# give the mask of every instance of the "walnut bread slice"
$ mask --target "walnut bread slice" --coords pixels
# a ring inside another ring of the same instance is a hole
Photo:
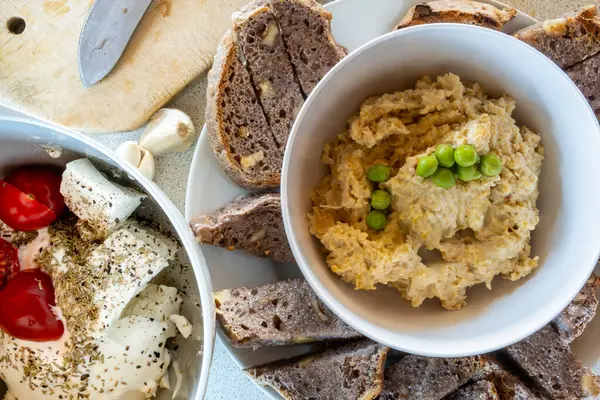
[[[369,340],[365,340],[326,350],[327,351],[269,364],[247,370],[248,374],[259,384],[272,387],[286,399],[291,400],[320,399],[340,400],[375,399],[382,390],[383,380],[383,374],[388,348]]]
[[[586,60],[567,69],[566,70],[567,73],[587,99],[598,118],[600,118],[600,53]]]
[[[581,399],[591,395],[597,396],[600,392],[596,378],[571,351],[569,347],[549,324],[538,332],[519,342],[504,349],[507,354],[542,391],[545,396],[554,399]]]
[[[481,380],[465,386],[446,398],[446,400],[499,400],[499,396],[495,386],[491,381]]]
[[[304,95],[308,96],[317,84],[331,68],[346,56],[346,51],[336,43],[331,32],[330,26],[332,15],[313,0],[269,0],[270,5],[278,20],[282,35]]]
[[[294,258],[286,237],[281,211],[280,193],[255,193],[237,197],[233,201],[209,215],[202,215],[195,218],[191,221],[191,227],[199,243],[223,247],[230,250],[239,249],[259,257],[270,257],[277,262],[293,262]]]
[[[206,122],[208,137],[214,153],[225,171],[232,181],[243,187],[254,189],[266,188],[279,186],[283,154],[275,141],[270,127],[255,93],[250,75],[241,61],[242,55],[239,47],[234,41],[232,32],[228,31],[223,38],[216,53],[213,67],[208,75]]]
[[[285,148],[292,124],[304,101],[303,97],[288,54],[284,45],[277,20],[264,0],[250,4],[234,16],[234,27],[237,40],[242,48],[254,85],[254,87],[273,133],[275,140],[280,148]]]
[[[303,278],[296,278],[254,288],[245,287],[217,292],[214,295],[217,312],[217,318],[225,335],[234,347],[249,347],[274,346],[349,339],[360,338],[360,334],[348,326],[323,304]]]
[[[567,343],[571,343],[574,339],[582,334],[586,326],[595,316],[598,304],[598,299],[596,295],[597,290],[600,286],[600,278],[593,274],[582,289],[566,309],[553,320],[552,323],[561,338]]]
[[[501,400],[541,400],[541,398],[538,394],[534,394],[528,386],[520,379],[508,372],[502,370],[494,372],[486,378],[494,383],[496,389]]]
[[[480,356],[456,358],[431,358],[413,355],[408,355],[385,370],[384,388],[379,400],[402,400],[406,399],[417,400],[440,400],[457,390],[468,382],[482,379],[495,370],[499,369],[498,365],[490,358],[486,356]]]
[[[400,29],[412,26],[433,23],[457,23],[474,25],[496,30],[502,30],[503,26],[515,17],[518,12],[514,9],[510,8],[500,9],[492,5],[475,1],[467,0],[439,0],[417,5],[411,8],[407,14],[398,24],[395,29]]]
[[[600,19],[597,14],[597,8],[594,4],[583,8],[576,12],[565,15],[559,18],[539,23],[515,32],[513,36],[535,48],[544,54],[562,68],[568,68],[600,52]]]

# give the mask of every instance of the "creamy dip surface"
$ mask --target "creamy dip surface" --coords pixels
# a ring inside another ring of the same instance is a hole
[[[518,127],[511,115],[516,106],[514,100],[506,95],[499,98],[489,98],[479,84],[465,85],[457,75],[449,74],[434,79],[426,76],[417,81],[412,89],[367,99],[356,114],[350,117],[347,130],[325,146],[322,160],[330,169],[311,196],[313,207],[308,215],[310,232],[318,238],[326,249],[326,262],[333,272],[357,289],[373,290],[381,283],[395,288],[416,308],[429,298],[438,298],[445,309],[454,310],[466,305],[466,288],[483,283],[489,288],[496,275],[515,281],[529,274],[538,266],[538,258],[531,256],[530,237],[539,220],[536,202],[538,195],[538,181],[544,154],[540,136],[525,126]],[[467,182],[459,182],[447,190],[415,174],[419,158],[433,154],[437,144],[473,145],[480,156],[493,150],[504,164],[500,175]],[[366,222],[372,191],[377,188],[388,190],[392,199],[385,228],[377,232],[368,228]],[[376,163],[393,167],[390,180],[380,184],[369,182],[366,171]]]

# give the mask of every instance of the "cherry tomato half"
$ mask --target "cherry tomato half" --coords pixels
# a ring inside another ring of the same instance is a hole
[[[12,172],[9,176],[5,178],[5,181],[44,205],[54,211],[56,217],[60,217],[65,207],[64,198],[60,192],[61,180],[61,176],[47,168],[39,167],[23,167]]]
[[[41,229],[48,226],[57,219],[57,215],[49,208],[7,182],[0,180],[0,219],[11,228],[20,231],[31,231]]]
[[[6,282],[8,280],[18,273],[20,269],[18,255],[18,249],[10,243],[4,239],[0,238],[0,287],[2,287]]]
[[[20,339],[39,342],[46,342],[60,339],[64,332],[64,325],[53,312],[52,308],[55,304],[55,297],[54,288],[50,277],[39,269],[29,269],[17,273],[0,292],[0,328],[13,337]]]

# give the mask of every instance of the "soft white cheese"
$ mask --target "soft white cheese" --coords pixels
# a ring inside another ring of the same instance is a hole
[[[70,211],[82,220],[100,237],[105,237],[116,230],[120,224],[124,223],[147,196],[133,189],[125,187],[110,181],[101,173],[93,165],[88,159],[80,159],[68,163],[63,175],[60,191],[65,198],[65,202]]]
[[[135,220],[128,220],[121,228],[127,230],[140,240],[141,240],[155,251],[162,257],[170,260],[174,259],[176,254],[180,247],[176,241],[157,231],[144,226]]]
[[[192,324],[183,316],[175,314],[171,314],[169,318],[171,322],[173,322],[182,336],[186,339],[189,338],[192,332]]]
[[[47,227],[38,231],[38,235],[35,239],[28,243],[19,247],[18,252],[19,263],[21,270],[32,269],[39,268],[35,260],[42,252],[47,247],[50,245],[50,236]]]
[[[126,393],[136,391],[142,392],[148,398],[154,396],[158,387],[158,383],[166,373],[170,362],[170,356],[165,347],[167,340],[176,335],[176,331],[170,323],[151,318],[138,316],[129,316],[118,321],[108,329],[99,341],[99,350],[103,357],[103,362],[99,362],[91,366],[89,382],[93,394],[92,398],[100,400],[119,399]]]
[[[171,315],[179,313],[183,299],[179,294],[177,289],[172,287],[162,285],[148,284],[146,288],[139,294],[132,299],[123,312],[121,317],[125,317],[135,315],[157,318],[161,321],[168,321]]]

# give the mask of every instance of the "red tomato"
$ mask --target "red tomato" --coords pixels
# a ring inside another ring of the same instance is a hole
[[[47,168],[39,167],[23,167],[12,172],[5,180],[7,182],[52,210],[58,218],[63,211],[65,206],[64,199],[60,192],[61,180],[61,176],[52,171]]]
[[[49,208],[5,181],[0,180],[0,219],[11,228],[20,231],[31,231],[41,229],[48,226],[57,219],[57,215]]]
[[[61,338],[64,332],[64,325],[52,311],[51,307],[55,306],[55,295],[53,285],[50,277],[39,269],[32,269],[22,271],[15,275],[0,292],[0,328],[13,337],[20,339],[39,342],[53,341]]]
[[[0,237],[0,287],[2,287],[7,280],[11,278],[18,273],[20,269],[18,255],[18,249],[10,243]]]

